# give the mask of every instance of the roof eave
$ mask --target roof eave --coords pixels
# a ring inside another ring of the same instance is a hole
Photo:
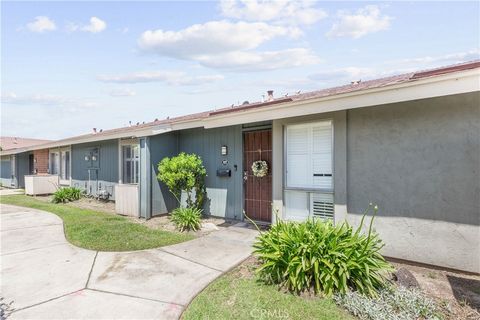
[[[258,121],[263,121],[319,113],[323,113],[393,103],[464,93],[479,91],[480,75],[480,68],[448,74],[438,75],[385,86],[328,96],[307,99],[279,104],[267,107],[262,107],[246,110],[218,115],[205,120],[204,127],[209,128],[219,127]],[[302,108],[308,104],[309,108]]]

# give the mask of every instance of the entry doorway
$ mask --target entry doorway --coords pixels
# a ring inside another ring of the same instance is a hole
[[[244,210],[246,215],[252,220],[260,222],[271,223],[272,207],[272,132],[270,128],[266,130],[249,131],[243,132],[243,164],[244,172],[243,176],[244,194]],[[267,162],[268,170],[266,176],[262,177],[255,176],[252,169],[252,163],[261,160]]]

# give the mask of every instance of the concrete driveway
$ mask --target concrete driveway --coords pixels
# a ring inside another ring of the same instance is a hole
[[[8,302],[13,301],[14,311],[9,318],[17,319],[177,319],[188,304],[200,291],[216,278],[248,257],[251,252],[251,245],[258,232],[237,226],[225,228],[198,239],[175,245],[154,249],[130,252],[99,252],[78,248],[68,243],[64,237],[62,220],[53,214],[38,210],[23,208],[7,205],[0,205],[1,218],[1,296]]]

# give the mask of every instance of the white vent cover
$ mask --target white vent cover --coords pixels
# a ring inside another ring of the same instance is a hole
[[[311,213],[314,218],[319,218],[325,220],[334,220],[334,205],[333,194],[315,193],[310,193],[310,209]]]

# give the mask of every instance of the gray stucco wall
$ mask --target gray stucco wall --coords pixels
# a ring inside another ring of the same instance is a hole
[[[206,185],[207,187],[207,199],[205,209],[206,214],[240,220],[243,219],[243,174],[242,157],[243,139],[241,126],[232,126],[228,127],[211,129],[196,129],[180,131],[178,140],[179,152],[195,153],[202,158],[207,171]],[[220,168],[228,168],[232,170],[232,177],[216,177],[216,171]],[[228,147],[228,156],[221,156],[221,148],[224,144]],[[228,160],[228,165],[222,165],[222,160]]]
[[[379,215],[373,224],[386,245],[382,252],[387,256],[480,273],[480,95],[478,92],[376,107],[349,110],[347,115],[348,151],[347,167],[348,213],[347,220],[357,225],[361,217],[359,213],[372,201],[379,205]]]
[[[386,244],[382,252],[387,256],[475,272],[480,272],[480,145],[480,92],[467,94],[441,97],[359,109],[278,120],[273,121],[274,182],[273,187],[274,207],[283,210],[283,125],[290,123],[298,123],[331,118],[334,126],[334,169],[335,221],[338,223],[345,219],[354,225],[358,224],[362,213],[371,201],[379,205],[379,216],[375,219],[374,227]]]
[[[118,140],[108,140],[106,141],[100,141],[92,143],[79,144],[71,146],[72,176],[72,185],[81,188],[93,193],[96,193],[97,189],[102,190],[106,189],[113,196],[109,199],[114,199],[114,185],[118,183],[119,177],[118,178],[119,170],[118,165],[119,161],[118,154]],[[92,165],[90,162],[85,161],[85,157],[92,148],[99,148],[99,156],[98,163]],[[90,184],[89,181],[89,172],[90,170]],[[97,169],[88,169],[92,167]]]
[[[381,215],[422,218],[474,225],[480,225],[480,93],[473,93],[383,106],[349,110],[347,115],[348,131],[348,213],[361,213],[370,201],[379,204]]]
[[[178,155],[178,138],[177,133],[172,132],[150,137],[150,153],[151,171],[152,215],[162,214],[170,212],[177,206],[177,202],[166,186],[157,179],[158,169],[158,164],[163,158]]]

